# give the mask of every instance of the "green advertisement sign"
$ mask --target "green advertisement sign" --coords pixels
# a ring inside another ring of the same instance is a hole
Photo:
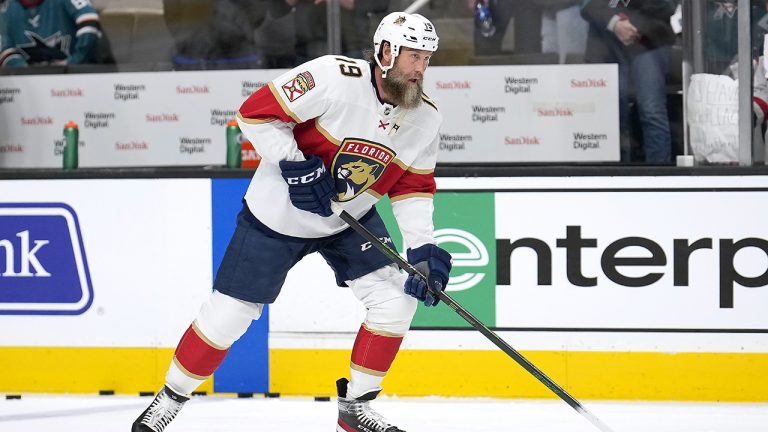
[[[495,326],[495,301],[496,279],[495,224],[494,193],[466,192],[437,193],[434,200],[435,207],[434,222],[436,240],[439,246],[451,253],[453,257],[453,265],[447,290],[449,295],[486,325],[490,327]],[[412,328],[437,327],[444,328],[462,328],[471,326],[453,311],[442,303],[435,307],[428,308],[420,305],[412,324]],[[390,204],[385,198],[378,204],[377,208],[389,230],[393,241],[403,254],[403,240],[392,212]]]

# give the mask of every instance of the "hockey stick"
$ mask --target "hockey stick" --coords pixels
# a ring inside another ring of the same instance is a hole
[[[452,309],[466,321],[520,365],[554,393],[603,432],[614,432],[610,428],[590,412],[578,401],[511,346],[502,339],[441,289],[436,291],[429,287],[431,292]],[[391,249],[376,236],[365,228],[359,221],[340,207],[336,202],[331,202],[331,210],[358,233],[383,253],[409,275],[419,276],[426,281],[426,277],[405,260],[399,253]]]

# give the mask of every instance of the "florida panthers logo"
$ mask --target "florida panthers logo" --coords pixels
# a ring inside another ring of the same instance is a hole
[[[335,157],[332,166],[336,189],[339,195],[338,201],[343,202],[351,200],[369,188],[381,177],[387,166],[394,159],[395,153],[383,145],[349,137],[343,141],[338,152]]]

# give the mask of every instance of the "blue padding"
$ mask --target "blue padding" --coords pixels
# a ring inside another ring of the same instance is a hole
[[[253,322],[246,333],[233,345],[224,361],[214,374],[214,392],[251,393],[269,393],[268,316],[268,307],[265,306],[262,317],[257,321]],[[246,179],[212,179],[212,252],[214,275],[217,270],[224,255],[228,243],[234,231],[237,214],[242,207],[242,200],[250,180]]]

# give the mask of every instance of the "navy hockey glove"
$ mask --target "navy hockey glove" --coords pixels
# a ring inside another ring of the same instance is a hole
[[[414,249],[407,249],[407,261],[428,278],[426,282],[419,276],[409,275],[405,283],[404,288],[405,293],[410,295],[425,303],[426,307],[438,305],[439,299],[436,295],[431,293],[428,287],[435,291],[444,291],[448,282],[450,270],[452,266],[450,253],[433,244],[426,244]]]
[[[282,175],[287,183],[290,199],[293,205],[299,209],[327,217],[332,215],[330,205],[335,189],[334,183],[323,162],[319,157],[313,155],[307,161],[290,161],[284,160],[279,162]]]

